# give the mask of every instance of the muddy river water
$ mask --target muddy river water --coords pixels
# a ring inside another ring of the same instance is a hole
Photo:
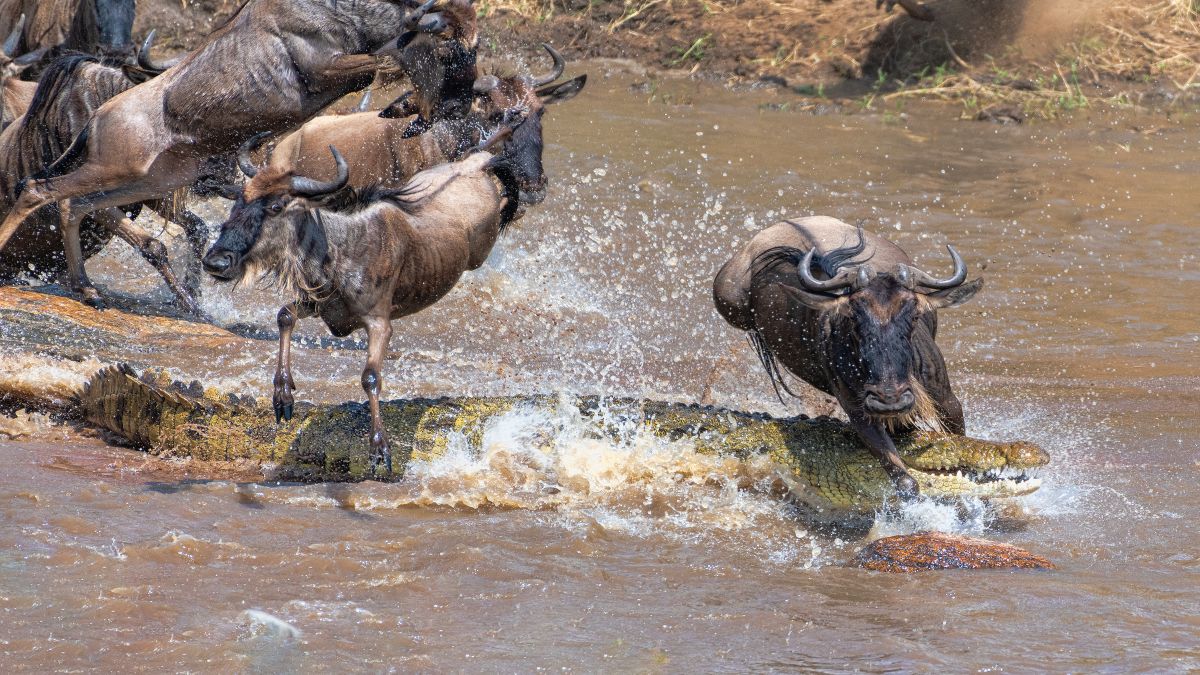
[[[710,305],[710,279],[723,261],[754,232],[786,215],[828,214],[887,233],[934,273],[949,269],[944,244],[953,243],[987,284],[973,303],[943,313],[940,338],[974,436],[1038,441],[1054,456],[1042,490],[1000,510],[923,502],[875,518],[873,535],[933,528],[1008,541],[1051,557],[1060,569],[1041,573],[973,572],[890,576],[843,567],[863,541],[862,530],[819,528],[721,463],[674,444],[634,439],[605,445],[544,418],[514,415],[489,428],[482,445],[416,468],[399,484],[285,486],[190,478],[75,431],[45,427],[30,440],[0,442],[0,658],[5,670],[298,671],[900,671],[1186,671],[1200,668],[1200,280],[1194,221],[1200,210],[1200,120],[1130,112],[1011,127],[961,121],[946,107],[816,116],[794,109],[801,101],[773,91],[737,91],[691,82],[652,82],[595,65],[585,94],[547,114],[549,197],[500,242],[490,261],[432,310],[398,322],[384,378],[388,396],[574,391],[655,397],[793,414],[807,411],[798,402],[781,407],[741,334],[724,324]],[[233,390],[263,396],[269,386],[275,343],[263,339],[236,351],[126,349],[129,358]],[[309,321],[294,357],[300,397],[331,402],[360,397],[361,337],[334,341]],[[100,286],[150,305],[168,300],[155,277],[118,243],[89,265]],[[272,330],[278,301],[271,290],[205,286],[205,305],[219,322]],[[23,347],[20,335],[1,330],[4,362],[51,378],[78,367]],[[551,427],[558,433],[551,455],[531,456],[529,439]]]

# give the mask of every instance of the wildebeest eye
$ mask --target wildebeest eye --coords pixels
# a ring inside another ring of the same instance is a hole
[[[281,202],[272,202],[267,208],[268,212],[273,215],[277,215],[283,210],[283,206]]]

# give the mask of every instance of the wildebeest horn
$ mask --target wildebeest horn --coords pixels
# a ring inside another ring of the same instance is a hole
[[[237,157],[238,165],[240,169],[248,178],[252,178],[258,173],[258,169],[251,158],[251,154],[259,148],[267,138],[271,136],[273,132],[265,131],[254,135],[248,139],[240,146]]]
[[[26,14],[21,14],[9,36],[5,40],[1,49],[4,55],[12,59],[15,56],[24,28],[26,20]]]
[[[410,14],[405,17],[404,24],[408,30],[419,32],[439,32],[445,29],[447,25],[447,21],[441,13],[427,14],[430,9],[436,4],[437,0],[429,0],[417,8]]]
[[[477,94],[485,94],[493,90],[500,85],[499,77],[490,74],[481,76],[474,81],[473,88],[473,92]]]
[[[156,73],[161,73],[178,64],[183,58],[182,56],[165,62],[160,62],[156,61],[149,55],[156,36],[156,30],[152,29],[145,39],[137,55],[137,61],[139,66],[145,70]]]
[[[319,197],[341,190],[349,181],[349,170],[347,162],[338,150],[332,144],[329,149],[334,159],[337,169],[337,176],[333,181],[327,182],[315,180],[304,176],[294,176],[291,180],[290,187],[293,194],[308,197]]]
[[[369,111],[372,97],[372,90],[368,88],[363,95],[355,109],[355,111],[360,113]]]
[[[925,272],[915,267],[910,267],[913,284],[932,289],[946,289],[960,285],[965,281],[967,274],[967,268],[962,258],[951,245],[946,245],[954,264],[954,272],[950,278],[942,280],[936,279]]]
[[[548,44],[543,44],[543,46],[553,60],[554,64],[551,73],[542,77],[534,78],[533,83],[533,87],[539,87],[550,84],[562,76],[565,69],[565,59],[552,47]]]
[[[803,286],[808,290],[827,293],[850,286],[852,281],[852,274],[857,273],[854,268],[843,269],[834,278],[827,280],[818,280],[811,274],[811,266],[816,252],[814,247],[806,253],[799,267],[799,275]]]

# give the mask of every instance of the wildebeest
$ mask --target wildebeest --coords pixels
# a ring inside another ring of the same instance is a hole
[[[150,78],[153,74],[124,63],[77,53],[62,57],[46,69],[27,112],[0,135],[0,212],[6,212],[16,199],[19,177],[43,171],[59,157],[104,102]],[[28,272],[43,276],[57,274],[66,269],[72,288],[83,291],[90,287],[82,262],[99,251],[115,233],[130,243],[157,269],[188,311],[199,313],[191,294],[177,283],[168,262],[165,247],[125,215],[126,208],[106,208],[84,218],[63,222],[57,209],[46,206],[24,223],[0,255],[0,279]],[[184,226],[194,253],[195,268],[207,242],[207,227],[201,219],[185,209],[176,208],[173,195],[148,202],[153,209]]]
[[[161,76],[121,94],[104,104],[59,160],[36,179],[22,181],[17,201],[0,226],[0,250],[28,215],[50,203],[71,200],[71,218],[78,219],[90,211],[153,199],[195,182],[209,158],[230,153],[248,138],[262,131],[277,133],[294,128],[340,97],[368,86],[375,75],[376,57],[370,54],[395,38],[406,17],[401,0],[361,0],[333,3],[310,0],[250,0],[229,21],[209,35],[202,45]]]
[[[21,80],[20,76],[27,66],[25,62],[19,58],[17,45],[26,18],[22,15],[0,48],[0,130],[4,129],[27,110],[36,89],[36,83]]]
[[[441,120],[460,119],[466,115],[472,104],[472,88],[477,75],[476,61],[478,38],[476,12],[472,0],[444,0],[436,12],[429,12],[438,0],[429,0],[406,20],[407,31],[393,43],[376,53],[393,57],[412,83],[415,92],[407,100],[415,117],[404,132],[404,137],[412,137],[428,131],[433,124]]]
[[[829,217],[810,217],[776,223],[758,234],[717,273],[713,293],[718,311],[734,327],[747,331],[774,385],[786,388],[779,365],[818,389],[836,397],[857,433],[882,463],[902,496],[914,496],[919,489],[898,455],[888,431],[928,426],[959,434],[965,433],[962,409],[951,388],[944,360],[936,344],[937,309],[959,305],[970,299],[982,286],[982,278],[965,284],[966,266],[952,247],[948,247],[956,269],[948,279],[939,280],[913,266],[909,256],[889,240]]]
[[[357,187],[378,183],[386,187],[400,187],[417,172],[439,164],[459,159],[479,142],[484,129],[494,128],[508,111],[523,110],[528,119],[515,132],[530,138],[531,142],[510,144],[509,151],[523,153],[522,157],[511,157],[513,164],[530,165],[522,175],[543,182],[541,124],[545,106],[568,100],[578,94],[586,83],[586,74],[558,84],[552,84],[564,73],[565,61],[552,47],[544,45],[555,64],[548,74],[537,76],[503,75],[483,75],[472,86],[474,104],[463,118],[440,118],[428,132],[415,137],[405,135],[410,121],[403,117],[406,98],[377,113],[316,117],[282,140],[272,152],[268,161],[275,170],[327,180],[332,179],[337,170],[327,150],[330,145],[338,147],[351,168],[351,185]],[[522,204],[536,204],[544,200],[544,182],[519,183]]]
[[[335,180],[327,182],[251,164],[249,154],[259,139],[251,139],[242,151],[240,162],[251,176],[204,261],[205,270],[220,280],[240,280],[258,270],[269,272],[298,299],[278,311],[279,351],[272,402],[278,419],[292,418],[294,385],[290,365],[290,339],[296,320],[318,314],[335,336],[344,336],[361,327],[367,330],[369,356],[360,382],[368,396],[372,421],[370,440],[372,473],[383,463],[392,472],[391,456],[379,410],[382,364],[392,332],[391,321],[432,305],[452,289],[463,272],[481,267],[516,207],[517,192],[509,177],[515,170],[503,156],[482,152],[421,172],[401,189],[368,188],[343,190],[349,181],[348,165],[335,148],[329,147],[338,168]],[[480,147],[484,150],[499,142],[512,127],[504,127]]]
[[[933,12],[924,4],[918,0],[876,0],[877,9],[883,7],[889,12],[893,10],[894,6],[898,4],[904,9],[909,16],[922,21],[933,21],[934,17]]]
[[[28,17],[15,48],[21,54],[42,50],[49,52],[64,50],[111,56],[131,56],[133,52],[132,29],[135,16],[135,0],[0,0],[0,32],[10,30],[17,24],[19,15]]]

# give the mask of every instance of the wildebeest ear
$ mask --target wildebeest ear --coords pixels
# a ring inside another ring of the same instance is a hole
[[[983,286],[983,279],[979,278],[952,288],[925,294],[926,298],[937,308],[946,308],[960,305],[970,300]]]
[[[416,104],[411,100],[414,92],[410,90],[405,92],[386,107],[379,112],[379,117],[387,119],[401,119],[417,113]]]
[[[586,83],[587,75],[584,74],[563,83],[548,86],[538,90],[536,93],[545,105],[563,102],[572,98],[580,92]]]
[[[837,300],[837,298],[809,292],[802,289],[784,284],[779,284],[787,296],[809,308],[818,311],[823,311],[830,308]]]

